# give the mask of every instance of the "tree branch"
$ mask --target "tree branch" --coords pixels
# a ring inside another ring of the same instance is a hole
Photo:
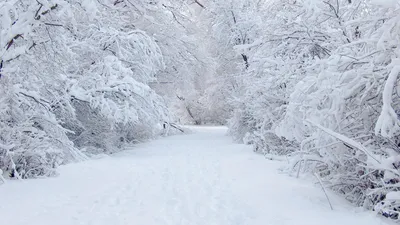
[[[206,7],[201,3],[197,0],[194,0],[195,3],[200,6],[200,7],[205,9]]]

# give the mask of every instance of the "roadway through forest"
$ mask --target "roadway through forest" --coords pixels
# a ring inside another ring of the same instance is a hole
[[[233,143],[230,137],[226,136],[226,129],[219,127],[198,127],[190,134],[169,137],[134,146],[129,150],[110,156],[59,167],[60,176],[55,178],[17,181],[10,181],[5,185],[0,186],[0,224],[5,225],[246,225],[377,225],[388,223],[371,212],[364,212],[352,207],[339,197],[329,193],[334,209],[331,210],[322,190],[317,184],[280,173],[279,169],[285,162],[270,161],[259,155],[252,152],[250,147]]]

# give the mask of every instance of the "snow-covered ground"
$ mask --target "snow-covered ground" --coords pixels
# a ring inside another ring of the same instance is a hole
[[[0,225],[162,225],[288,225],[372,225],[389,224],[389,222],[377,217],[371,212],[362,212],[349,205],[340,198],[329,193],[335,211],[331,211],[323,191],[316,185],[281,174],[277,171],[283,162],[269,161],[254,153],[246,146],[232,143],[231,138],[225,135],[225,128],[209,127],[196,128],[193,134],[165,138],[136,146],[130,150],[108,157],[60,167],[61,176],[55,178],[9,182],[5,185],[0,186]]]

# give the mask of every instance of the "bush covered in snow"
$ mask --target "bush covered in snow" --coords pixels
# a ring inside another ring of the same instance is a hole
[[[184,12],[187,5],[170,1],[85,0],[81,1],[50,0],[32,1],[7,0],[0,3],[0,160],[0,167],[4,172],[4,177],[27,178],[54,175],[58,165],[74,161],[84,160],[89,155],[112,152],[121,148],[127,143],[134,143],[158,136],[164,132],[163,122],[169,123],[171,119],[165,100],[157,94],[149,85],[170,67],[182,64],[171,60],[171,55],[165,54],[175,46],[169,46],[165,39],[181,26],[178,16],[178,8]],[[193,51],[184,45],[179,51],[189,54]],[[190,29],[180,28],[182,35],[187,35]]]
[[[400,178],[399,162],[400,142],[400,91],[399,66],[400,22],[399,5],[394,1],[336,0],[320,1],[321,0],[247,1],[232,0],[222,2],[214,0],[212,6],[215,13],[209,13],[219,27],[214,33],[219,42],[230,47],[225,50],[237,67],[231,74],[237,84],[237,88],[230,93],[234,110],[230,123],[230,133],[237,139],[253,145],[256,152],[290,156],[292,171],[316,173],[320,176],[327,186],[341,194],[347,199],[356,205],[375,210],[382,215],[399,220],[400,200],[397,196]]]

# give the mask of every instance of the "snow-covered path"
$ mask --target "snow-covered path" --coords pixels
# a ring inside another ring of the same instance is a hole
[[[50,179],[19,181],[0,186],[0,225],[7,225],[172,225],[339,225],[377,225],[387,223],[370,212],[358,212],[339,198],[331,196],[335,210],[331,211],[324,195],[318,186],[278,173],[280,162],[267,161],[259,155],[252,153],[249,147],[232,143],[230,137],[225,136],[225,128],[197,128],[194,134],[170,137],[137,146],[131,150],[109,157],[61,167],[59,177]]]

